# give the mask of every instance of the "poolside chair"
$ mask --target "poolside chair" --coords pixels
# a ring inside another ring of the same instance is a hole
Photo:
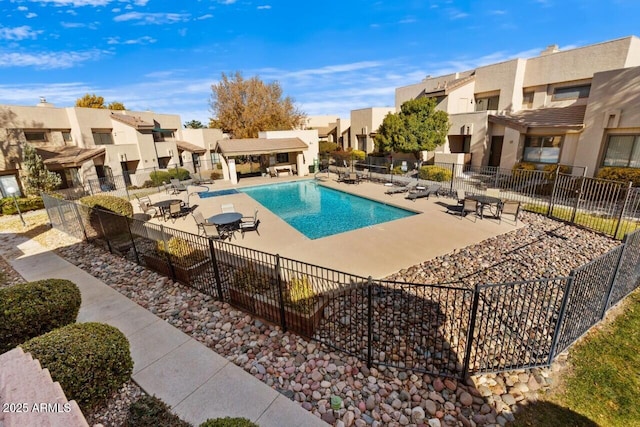
[[[175,201],[170,204],[167,212],[167,216],[164,220],[172,219],[174,224],[176,219],[184,216],[190,212],[190,209],[183,205],[183,202],[179,201]]]
[[[190,178],[191,178],[194,185],[209,184],[213,184],[213,181],[210,179],[204,179],[200,176],[199,172],[198,174],[194,173],[190,173]]]
[[[467,198],[465,198],[462,205],[461,214],[461,219],[466,216],[467,213],[472,212],[477,214],[474,217],[474,222],[475,222],[477,218],[478,202],[475,200]]]
[[[177,194],[181,191],[187,191],[187,187],[183,184],[181,183],[179,179],[170,179],[172,194]]]
[[[417,182],[412,182],[404,186],[396,187],[392,187],[385,191],[385,194],[391,195],[395,194],[404,193],[412,190],[417,186]]]
[[[151,201],[149,197],[142,197],[138,199],[139,201],[139,206],[141,211],[145,214],[151,215],[151,217],[155,217],[158,215],[158,211],[153,205],[152,207]]]
[[[231,241],[231,235],[225,231],[221,231],[218,227],[213,224],[208,223],[204,223],[202,229],[204,237],[214,240],[226,240],[227,238]]]
[[[466,197],[466,192],[462,189],[457,189],[456,191],[457,199],[457,203],[460,205],[462,205]]]
[[[501,203],[498,211],[499,215],[498,216],[501,222],[503,214],[513,215],[514,217],[515,225],[517,225],[517,221],[520,210],[520,202],[508,200]]]
[[[221,212],[224,213],[229,213],[236,212],[234,205],[230,203],[226,204],[222,204],[221,207]]]
[[[245,231],[255,231],[259,236],[258,227],[261,221],[257,219],[258,210],[256,209],[253,217],[242,217],[240,224],[240,229],[243,239]]]
[[[206,236],[205,227],[205,225],[210,225],[212,224],[208,224],[201,212],[197,212],[195,211],[191,213],[198,227],[198,235],[202,234]]]
[[[419,198],[428,198],[432,194],[438,195],[438,191],[440,190],[441,186],[438,184],[432,184],[425,189],[409,193],[405,198],[414,201]]]
[[[350,173],[342,180],[346,183],[354,184],[358,184],[359,183],[359,179],[357,173],[353,172]]]

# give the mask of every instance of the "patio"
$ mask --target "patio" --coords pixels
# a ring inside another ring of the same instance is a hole
[[[456,203],[454,199],[443,197],[422,198],[415,201],[406,200],[402,194],[392,195],[383,194],[388,188],[380,184],[364,182],[356,186],[337,182],[337,175],[324,176],[319,182],[323,185],[346,192],[417,212],[414,216],[319,239],[312,240],[303,235],[249,196],[241,193],[204,198],[182,192],[176,197],[163,192],[151,195],[152,202],[179,197],[193,205],[207,218],[221,212],[221,204],[233,203],[236,210],[246,216],[251,216],[256,208],[261,222],[259,233],[248,232],[243,236],[237,232],[231,243],[358,275],[382,278],[429,259],[518,228],[510,221],[501,221],[487,218],[474,220],[469,216],[461,220],[459,216],[446,213],[446,206]],[[243,179],[235,187],[229,182],[219,180],[207,187],[212,191],[275,183],[308,178],[288,177],[253,177]],[[165,222],[156,217],[150,221],[169,227],[197,234],[198,230],[195,221],[191,215]],[[133,200],[134,210],[139,213],[137,203]],[[189,187],[191,193],[196,187]]]

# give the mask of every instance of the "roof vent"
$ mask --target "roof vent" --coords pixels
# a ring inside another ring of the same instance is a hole
[[[45,97],[44,96],[40,96],[42,97],[39,97],[39,103],[35,106],[40,107],[54,107],[54,105],[50,103],[47,102]]]
[[[548,45],[546,49],[541,52],[541,56],[543,56],[559,52],[560,50],[558,45],[556,44],[552,44],[554,45]]]

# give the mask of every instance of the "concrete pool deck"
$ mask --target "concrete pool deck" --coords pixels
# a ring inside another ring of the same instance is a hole
[[[446,212],[448,205],[456,205],[456,200],[445,197],[422,198],[415,201],[406,200],[404,194],[386,195],[387,186],[377,183],[363,182],[359,184],[337,183],[335,175],[323,176],[322,185],[417,212],[417,215],[314,240],[308,238],[246,194],[241,193],[205,198],[192,195],[189,202],[207,218],[221,212],[221,204],[233,202],[235,210],[251,217],[257,208],[260,221],[259,236],[256,232],[238,233],[230,243],[366,277],[382,278],[401,270],[455,250],[516,229],[511,217],[501,222],[492,218],[476,219],[474,215],[468,215],[464,218]],[[257,178],[243,178],[235,187],[229,182],[219,180],[208,187],[213,191],[311,178]],[[189,215],[182,218],[165,222],[157,218],[150,221],[172,228],[197,234],[197,227],[193,217]],[[162,192],[150,196],[153,202],[174,197],[187,200],[187,192],[182,192],[178,195],[169,195]],[[134,210],[140,211],[133,199]],[[197,189],[189,186],[189,192]]]

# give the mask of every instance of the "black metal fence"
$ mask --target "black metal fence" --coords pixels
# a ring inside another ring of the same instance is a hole
[[[89,208],[78,203],[42,195],[52,226],[78,238],[102,245],[111,252],[120,255],[266,320],[323,343],[367,363],[460,378],[470,373],[490,372],[547,365],[592,326],[601,320],[609,309],[640,285],[640,230],[627,235],[622,245],[572,272],[569,276],[519,282],[477,285],[472,289],[461,283],[419,284],[375,280],[223,242],[101,210]]]

